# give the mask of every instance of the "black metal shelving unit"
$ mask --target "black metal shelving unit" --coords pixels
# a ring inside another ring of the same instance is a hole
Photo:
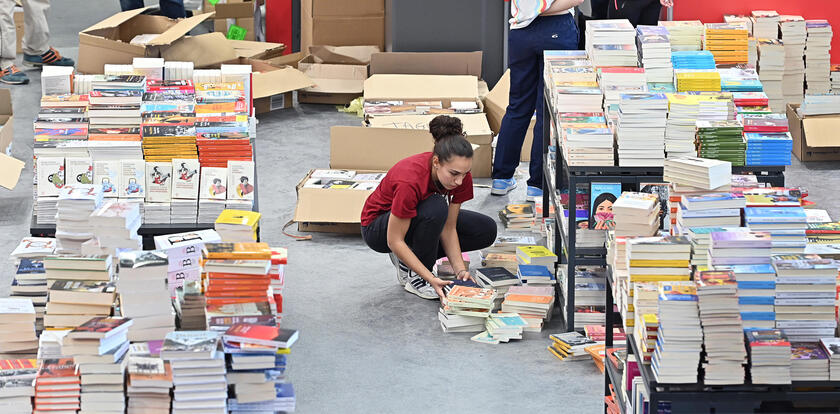
[[[574,306],[575,266],[583,265],[606,266],[606,247],[576,247],[576,208],[570,208],[576,199],[576,189],[579,184],[589,185],[600,182],[619,183],[638,190],[641,183],[663,182],[663,167],[569,166],[564,158],[557,136],[551,136],[551,125],[557,131],[557,118],[552,106],[550,90],[545,86],[543,95],[545,100],[541,104],[543,116],[542,134],[543,152],[543,206],[553,205],[555,212],[555,233],[554,248],[560,265],[567,267],[566,278],[567,294],[563,301],[567,311],[564,316],[566,331],[574,331]],[[784,176],[785,166],[737,166],[732,169],[734,174],[753,173],[760,182],[779,187],[784,186]],[[568,205],[564,206],[559,198],[558,190],[569,189]],[[555,154],[556,161],[551,159],[549,149],[552,139],[555,143]],[[554,181],[557,185],[552,185],[550,163],[556,163],[554,170]],[[543,217],[549,217],[551,208],[543,208]],[[569,216],[564,226],[564,210],[568,210]],[[558,300],[561,295],[558,281]]]

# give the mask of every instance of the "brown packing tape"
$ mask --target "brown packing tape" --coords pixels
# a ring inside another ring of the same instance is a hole
[[[379,53],[379,46],[309,46],[309,54],[312,56],[315,63],[345,64],[358,65],[367,65],[371,60],[372,55]]]
[[[12,190],[14,189],[19,179],[21,172],[25,165],[23,161],[18,160],[3,153],[0,153],[0,186]]]

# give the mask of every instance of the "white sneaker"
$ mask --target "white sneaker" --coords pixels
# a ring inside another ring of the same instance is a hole
[[[424,279],[420,276],[412,272],[404,287],[405,290],[418,296],[424,299],[435,300],[440,298],[432,286]]]
[[[409,268],[403,263],[399,260],[395,253],[391,252],[390,251],[389,256],[392,263],[396,269],[397,273],[397,281],[400,286],[405,285],[408,279],[409,275]]]

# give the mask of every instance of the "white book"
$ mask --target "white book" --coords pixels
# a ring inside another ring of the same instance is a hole
[[[120,198],[145,198],[145,161],[141,159],[120,160],[121,182],[118,193]]]
[[[228,178],[227,183],[228,193],[228,199],[241,200],[253,200],[255,187],[254,174],[255,165],[253,161],[228,161]]]
[[[136,73],[145,75],[147,79],[158,80],[162,80],[163,76],[164,58],[146,58],[134,57],[132,65]]]
[[[199,199],[206,200],[225,200],[227,197],[227,168],[215,167],[205,167],[201,169],[201,184],[199,196]]]
[[[119,195],[117,190],[120,186],[120,160],[103,160],[103,161],[94,161],[94,182],[102,185],[102,191],[105,198],[117,198]]]
[[[44,65],[42,68],[41,80],[42,86],[42,95],[57,95],[70,94],[71,90],[74,67],[70,66],[56,66]]]
[[[146,201],[151,202],[160,202],[165,203],[171,201],[172,185],[172,166],[171,162],[148,162],[146,165]]]
[[[174,180],[172,186],[172,199],[198,199],[199,190],[200,168],[200,162],[196,159],[172,159],[172,168]]]
[[[65,161],[68,179],[67,180],[68,184],[93,184],[93,169],[92,160],[89,158],[82,158],[76,157],[72,158],[68,157]]]
[[[326,169],[315,169],[311,175],[311,178],[324,179],[340,179],[349,180],[353,179],[356,174],[355,170],[348,170]]]
[[[36,164],[38,185],[37,186],[37,194],[39,197],[48,196],[58,196],[60,189],[65,185],[65,166],[63,157],[39,157]]]

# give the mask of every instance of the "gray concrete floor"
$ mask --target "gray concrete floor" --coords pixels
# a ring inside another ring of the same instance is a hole
[[[559,329],[559,317],[543,332],[514,343],[491,346],[471,342],[468,334],[442,334],[437,323],[437,303],[416,298],[395,284],[394,270],[387,258],[368,249],[358,236],[315,234],[311,241],[295,241],[281,234],[281,226],[292,217],[296,199],[294,185],[311,168],[328,167],[330,125],[358,125],[359,118],[336,112],[332,106],[299,105],[294,108],[259,117],[258,154],[262,239],[274,246],[288,246],[290,258],[284,307],[284,326],[300,329],[301,336],[291,355],[289,373],[298,395],[298,412],[509,412],[520,408],[557,409],[573,413],[594,413],[602,411],[603,377],[591,362],[559,362],[545,349],[549,342],[546,335]],[[37,113],[40,90],[40,74],[30,70],[31,85],[11,87],[15,113],[15,138],[11,154],[28,162],[15,191],[0,190],[0,294],[6,295],[13,270],[6,256],[28,232],[32,203],[32,120]],[[78,31],[120,10],[116,0],[66,0],[54,3],[49,16],[54,46],[67,56],[77,57]],[[837,163],[810,163],[806,165],[795,160],[788,173],[788,183],[808,187],[813,201],[840,220]],[[476,197],[464,207],[493,215],[507,202],[524,200],[523,187],[506,197],[491,197],[487,188],[476,188]]]

